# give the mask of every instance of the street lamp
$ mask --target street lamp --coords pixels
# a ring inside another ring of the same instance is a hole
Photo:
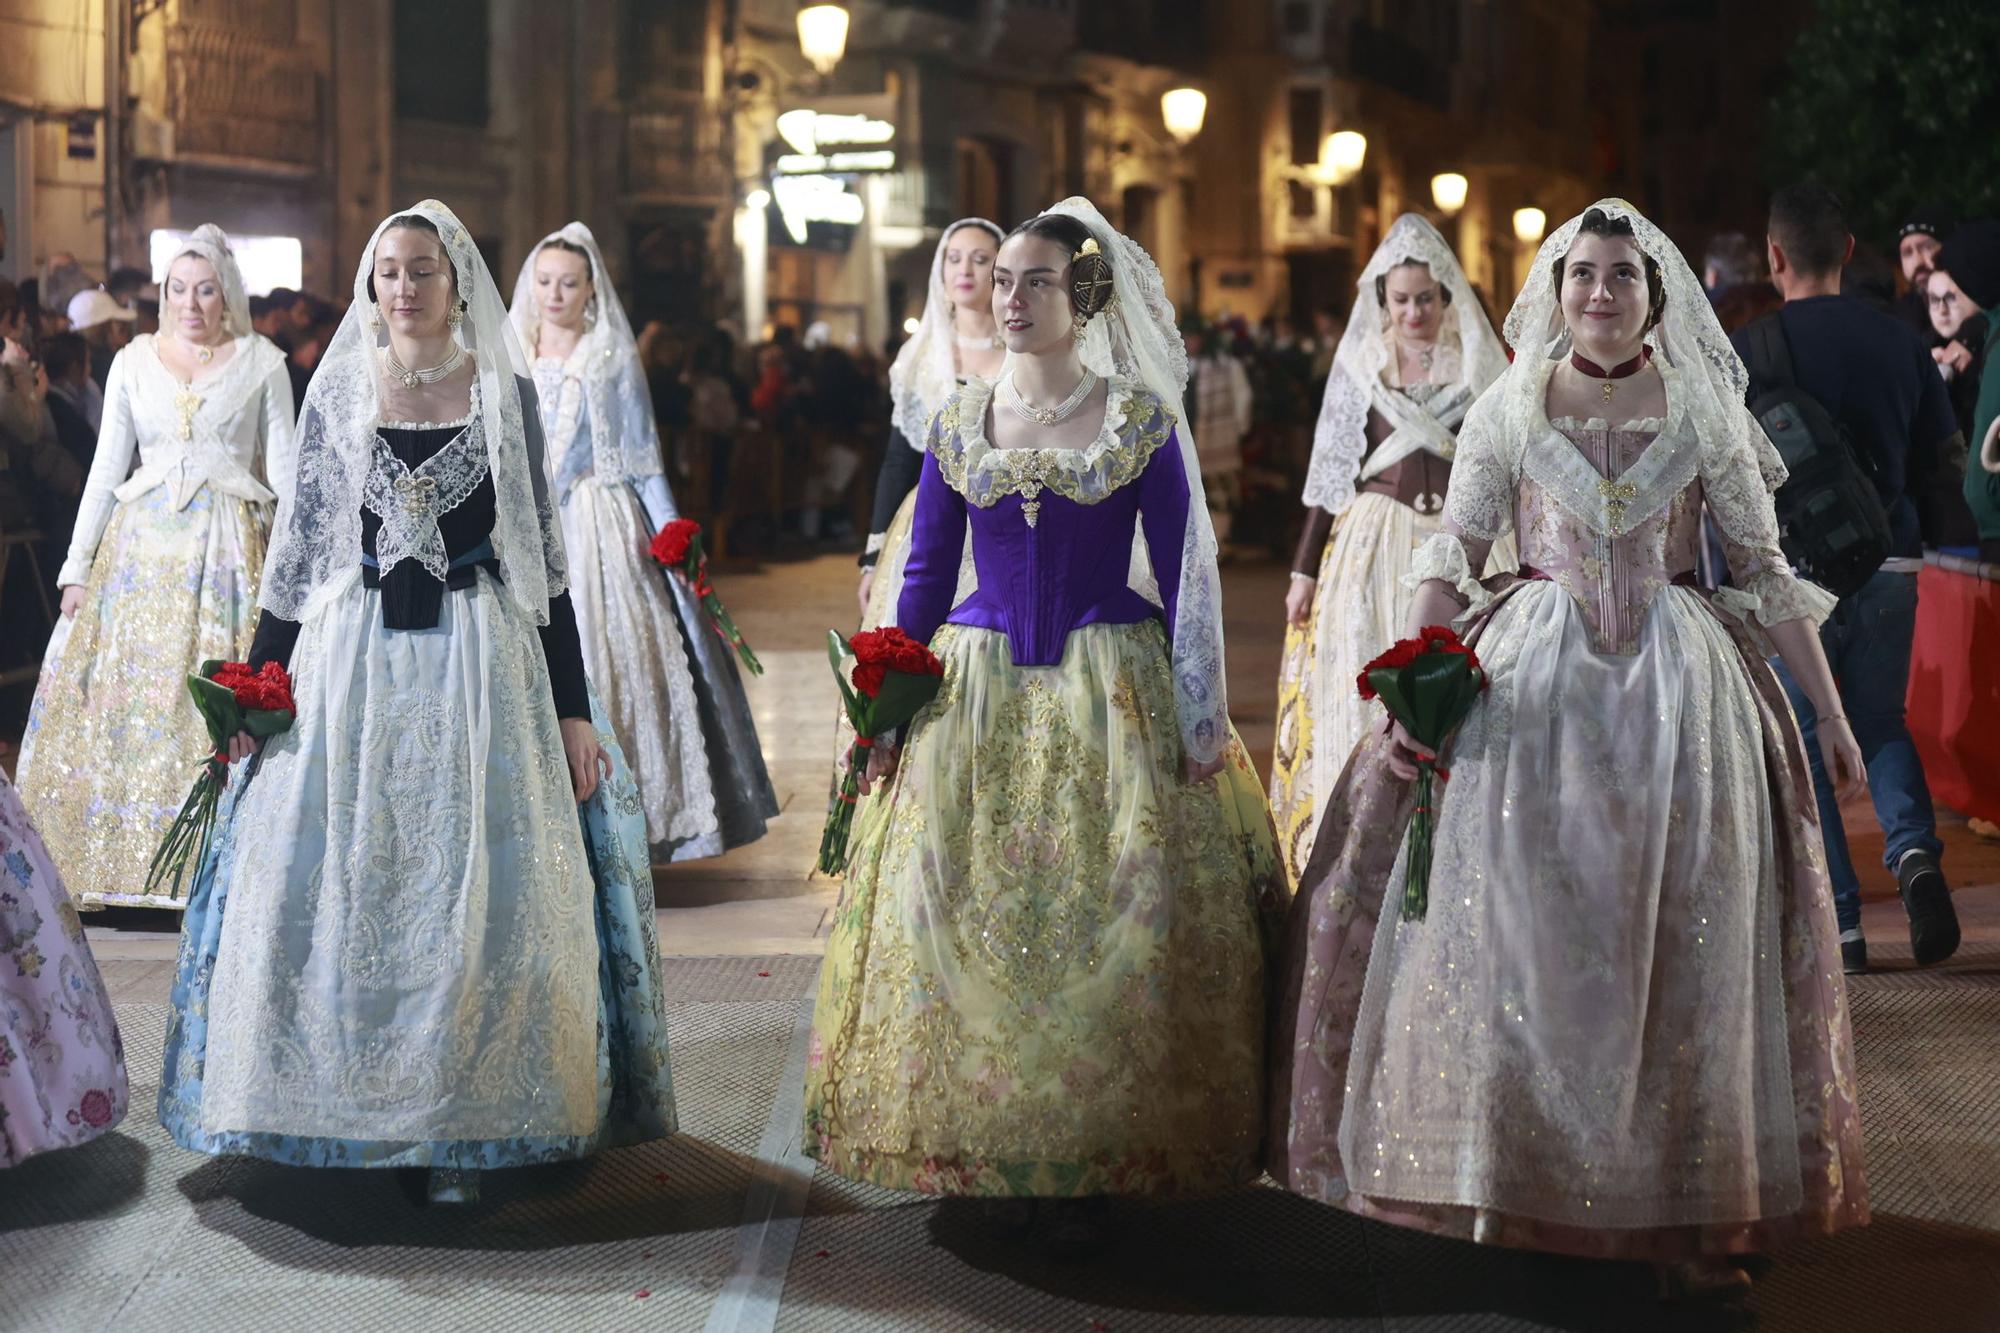
[[[1469,185],[1465,175],[1453,172],[1435,174],[1431,181],[1432,198],[1437,207],[1447,215],[1455,215],[1466,203]]]
[[[1329,134],[1323,143],[1318,166],[1323,174],[1332,185],[1345,184],[1359,172],[1365,160],[1367,140],[1363,134],[1349,129]]]
[[[1542,209],[1530,206],[1517,209],[1513,212],[1512,219],[1514,234],[1519,241],[1525,244],[1535,244],[1541,240],[1545,232],[1546,216]]]
[[[1204,123],[1207,100],[1206,93],[1192,87],[1180,87],[1165,92],[1161,99],[1162,116],[1167,129],[1181,145],[1185,146],[1198,136]]]
[[[841,3],[813,3],[802,7],[797,14],[797,27],[802,54],[822,76],[829,75],[843,56],[847,38],[850,17],[846,5]]]

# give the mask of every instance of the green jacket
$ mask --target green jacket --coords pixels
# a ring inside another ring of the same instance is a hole
[[[1985,368],[1975,410],[1973,435],[1967,440],[1968,450],[1964,494],[1976,521],[1981,541],[2000,540],[2000,473],[1988,472],[1981,462],[1982,446],[1996,419],[2000,417],[2000,352],[2000,317],[1990,319]]]

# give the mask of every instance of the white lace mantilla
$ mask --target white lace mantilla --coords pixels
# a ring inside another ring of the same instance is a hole
[[[478,422],[470,423],[440,451],[413,469],[397,458],[384,439],[377,435],[373,463],[363,490],[363,504],[381,520],[374,557],[383,576],[404,560],[415,559],[440,582],[446,578],[451,560],[437,519],[461,505],[488,475],[488,455]]]

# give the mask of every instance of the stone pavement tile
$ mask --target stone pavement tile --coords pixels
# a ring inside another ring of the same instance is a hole
[[[1250,1330],[1373,1329],[1379,1326],[1357,1243],[1345,1242],[1346,1271],[1340,1271],[1341,1244],[1318,1243],[1324,1220],[1309,1217],[1311,1206],[1268,1189],[1170,1205],[1116,1205],[1107,1249],[1084,1263],[1056,1263],[1044,1252],[1036,1229],[1019,1238],[993,1230],[976,1202],[919,1200],[846,1212],[825,1211],[844,1191],[816,1191],[785,1290],[779,1329],[835,1333],[901,1329],[1102,1329],[1125,1333],[1223,1328]]]
[[[208,1333],[268,1333],[272,1330],[316,1327],[333,1330],[410,1330],[419,1333],[491,1333],[499,1328],[544,1331],[699,1330],[704,1326],[716,1292],[672,1275],[645,1281],[554,1276],[514,1280],[433,1278],[414,1281],[362,1276],[315,1280],[279,1272],[244,1280],[158,1276],[146,1279],[119,1316],[118,1327],[135,1330],[200,1328]]]
[[[20,1271],[0,1258],[0,1325],[19,1333],[62,1333],[110,1328],[142,1280],[139,1276]]]
[[[174,1241],[187,1218],[176,1213],[178,1198],[172,1183],[176,1158],[184,1156],[159,1127],[156,1108],[164,1009],[123,1007],[117,1015],[129,1066],[130,1096],[128,1115],[114,1132],[89,1144],[36,1157],[0,1175],[0,1273],[38,1273],[89,1276],[143,1275]]]
[[[312,1309],[339,1327],[699,1327],[732,1268],[756,1143],[769,1116],[802,994],[816,969],[816,959],[741,959],[667,964],[668,993],[769,995],[766,999],[670,1004],[668,1017],[683,1132],[668,1140],[608,1152],[591,1160],[494,1174],[477,1208],[426,1208],[411,1203],[390,1171],[309,1171],[242,1159],[212,1160],[172,1146],[154,1116],[154,1080],[137,1081],[125,1133],[9,1171],[0,1202],[0,1293],[32,1277],[35,1308],[51,1310],[52,1327],[99,1328],[107,1321],[83,1316],[131,1292],[120,1326],[270,1328]],[[118,1012],[134,1071],[158,1070],[163,1007],[125,1005]],[[224,1307],[202,1309],[203,1291],[229,1293]],[[639,1289],[656,1293],[632,1309]]]

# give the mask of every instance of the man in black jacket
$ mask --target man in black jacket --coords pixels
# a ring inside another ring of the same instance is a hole
[[[1840,294],[1840,273],[1855,249],[1837,196],[1824,187],[1805,183],[1781,190],[1772,200],[1767,241],[1772,279],[1786,300],[1778,313],[1799,388],[1816,400],[1845,428],[1889,515],[1891,555],[1863,588],[1842,600],[1821,629],[1821,638],[1840,688],[1842,703],[1866,761],[1871,796],[1886,840],[1885,862],[1895,874],[1909,918],[1914,957],[1924,966],[1948,958],[1958,947],[1960,931],[1940,864],[1942,849],[1922,765],[1904,720],[1922,549],[1918,512],[1910,496],[1940,468],[1964,470],[1965,445],[1934,362],[1916,334],[1896,318]],[[1866,971],[1866,945],[1860,927],[1860,893],[1837,801],[1819,754],[1814,708],[1780,664],[1775,663],[1792,701],[1806,744],[1828,857],[1846,971]],[[1740,331],[1733,339],[1748,361],[1750,340]]]

